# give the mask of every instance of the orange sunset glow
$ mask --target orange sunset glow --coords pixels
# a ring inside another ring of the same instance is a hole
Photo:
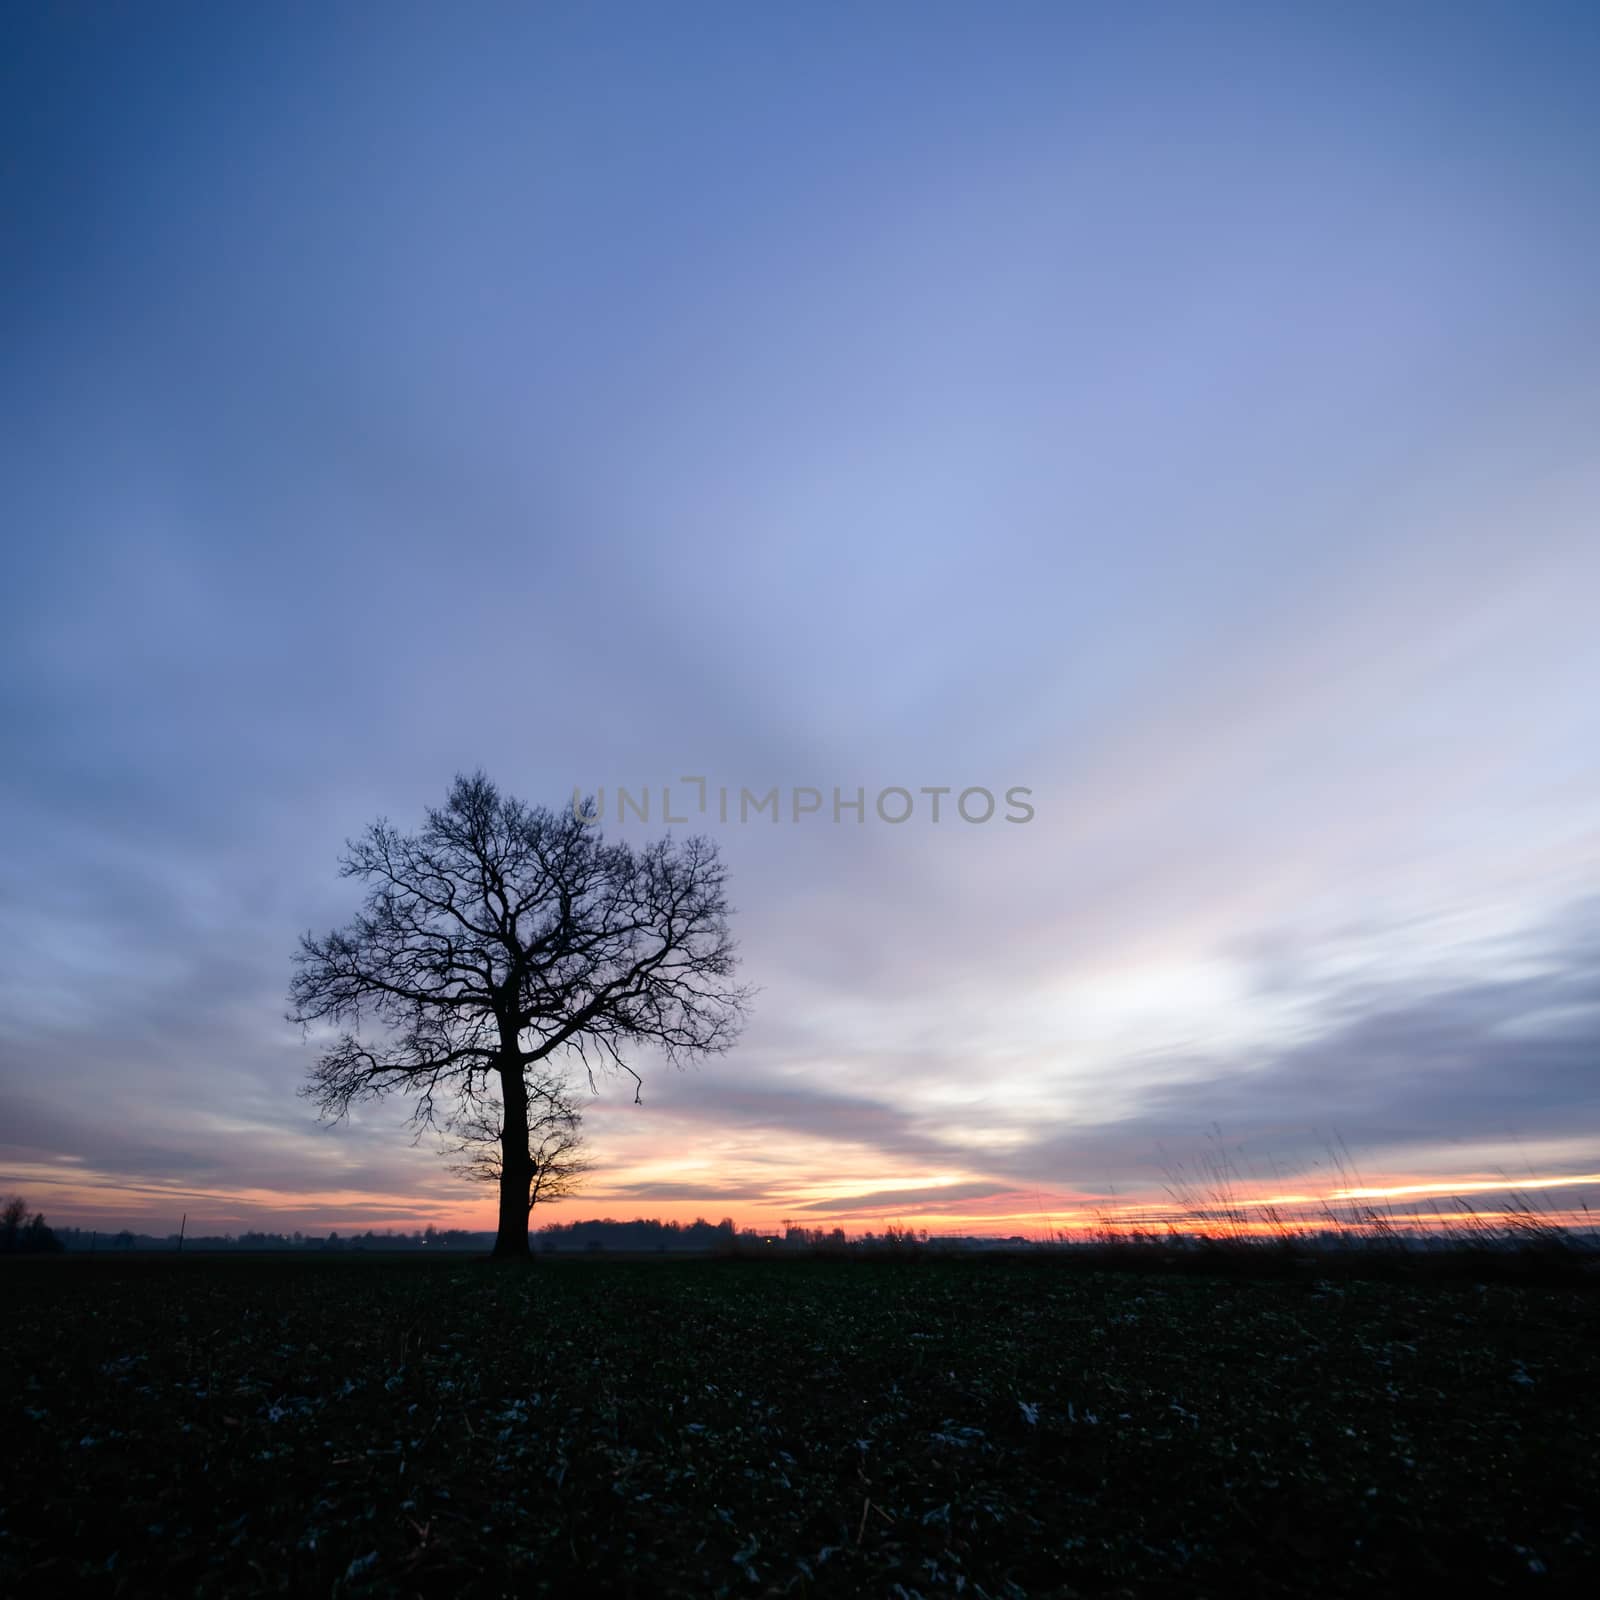
[[[1475,1174],[1284,1189],[1234,1177],[1225,1189],[1177,1198],[1170,1184],[1146,1194],[1101,1194],[1062,1188],[1015,1189],[973,1171],[903,1172],[896,1176],[807,1180],[798,1161],[785,1179],[772,1175],[781,1162],[768,1153],[764,1193],[740,1185],[736,1199],[699,1163],[650,1163],[616,1168],[544,1218],[562,1223],[576,1216],[629,1217],[639,1212],[639,1186],[700,1181],[699,1198],[660,1199],[648,1207],[649,1216],[679,1223],[730,1216],[739,1228],[762,1234],[781,1233],[787,1224],[864,1233],[892,1225],[944,1236],[1018,1236],[1035,1240],[1152,1232],[1281,1234],[1322,1230],[1378,1213],[1391,1225],[1424,1232],[1456,1226],[1468,1215],[1483,1223],[1505,1223],[1533,1213],[1546,1224],[1586,1229],[1595,1225],[1587,1206],[1600,1171],[1556,1176]],[[383,1195],[337,1186],[308,1191],[191,1189],[171,1182],[136,1181],[73,1163],[31,1163],[13,1168],[12,1182],[33,1194],[63,1223],[166,1235],[185,1214],[194,1233],[401,1230],[425,1227],[493,1230],[495,1211],[491,1194],[455,1191],[419,1175],[428,1198],[405,1193]],[[862,1184],[872,1185],[870,1205],[860,1195]]]

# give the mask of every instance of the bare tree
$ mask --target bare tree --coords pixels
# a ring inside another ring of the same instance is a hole
[[[581,1115],[571,1083],[555,1073],[530,1078],[527,1084],[529,1108],[527,1140],[529,1157],[527,1206],[530,1213],[539,1201],[560,1199],[576,1193],[592,1167],[582,1152]],[[497,1098],[485,1098],[468,1103],[448,1130],[444,1153],[454,1158],[451,1170],[472,1181],[500,1185],[503,1175],[504,1109]]]
[[[445,806],[429,811],[421,831],[405,835],[383,819],[345,847],[341,873],[368,885],[364,907],[344,929],[302,939],[290,992],[291,1021],[344,1027],[310,1073],[306,1089],[325,1117],[341,1117],[358,1101],[396,1091],[411,1098],[417,1128],[462,1126],[480,1109],[500,1122],[499,1258],[528,1259],[528,1200],[533,1184],[529,1083],[565,1062],[620,1070],[641,1083],[630,1056],[651,1048],[673,1063],[727,1049],[737,1035],[749,993],[732,983],[737,963],[722,865],[714,844],[702,837],[657,840],[641,848],[604,841],[592,815],[528,805],[501,793],[482,772],[455,780]]]

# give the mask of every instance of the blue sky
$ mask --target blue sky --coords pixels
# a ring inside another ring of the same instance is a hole
[[[1032,788],[1032,823],[720,825],[758,1010],[740,1051],[693,1074],[649,1074],[642,1109],[614,1088],[592,1107],[597,1210],[873,1215],[883,1195],[930,1196],[928,1216],[1015,1215],[1017,1193],[1141,1193],[1214,1123],[1251,1156],[1309,1172],[1332,1129],[1385,1174],[1600,1169],[1600,629],[1600,296],[1599,28],[1589,6],[686,6],[8,8],[0,23],[4,549],[0,902],[0,1180],[62,1214],[123,1218],[212,1206],[216,1218],[428,1220],[476,1203],[382,1111],[327,1131],[294,1094],[310,1052],[281,1018],[294,938],[349,914],[336,850],[376,814],[414,822],[464,768],[549,804],[601,785]]]

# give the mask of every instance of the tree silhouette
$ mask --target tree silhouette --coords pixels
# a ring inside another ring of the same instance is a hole
[[[64,1248],[60,1240],[48,1226],[42,1213],[29,1214],[25,1199],[15,1195],[7,1198],[0,1207],[0,1253],[28,1253],[41,1254],[60,1253]]]
[[[456,778],[444,807],[429,810],[421,831],[405,835],[382,819],[345,847],[341,874],[369,885],[363,909],[343,930],[302,939],[290,992],[291,1021],[344,1027],[310,1072],[306,1090],[325,1117],[342,1117],[355,1102],[396,1091],[410,1097],[418,1130],[434,1125],[461,1134],[497,1121],[500,1135],[497,1258],[528,1259],[528,1203],[536,1182],[531,1090],[566,1062],[620,1070],[641,1081],[629,1058],[639,1049],[656,1049],[671,1063],[726,1050],[737,1034],[749,993],[732,983],[737,964],[721,859],[709,839],[660,839],[640,848],[604,841],[591,809],[553,811],[504,796],[482,772]]]

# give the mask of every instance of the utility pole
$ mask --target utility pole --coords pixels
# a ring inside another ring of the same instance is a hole
[[[180,1229],[180,1233],[177,1247],[179,1254],[182,1251],[186,1226],[186,1213],[184,1213]]]

